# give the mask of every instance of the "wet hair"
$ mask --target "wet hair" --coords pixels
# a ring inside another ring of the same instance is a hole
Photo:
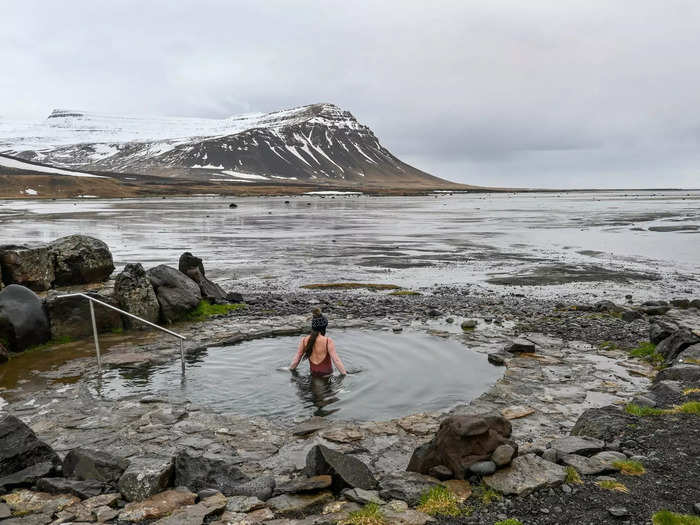
[[[312,312],[312,330],[306,345],[302,359],[309,359],[319,334],[325,335],[327,323],[326,319],[322,314],[320,308],[315,308]]]

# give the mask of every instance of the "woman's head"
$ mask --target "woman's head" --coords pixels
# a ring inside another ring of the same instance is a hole
[[[312,329],[311,334],[307,342],[303,358],[309,358],[313,350],[317,338],[319,334],[325,335],[328,322],[327,318],[323,316],[319,308],[315,308],[312,313]]]

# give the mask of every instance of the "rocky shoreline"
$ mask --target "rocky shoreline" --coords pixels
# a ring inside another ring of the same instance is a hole
[[[180,322],[176,329],[187,337],[186,352],[258,337],[304,333],[310,308],[321,306],[336,328],[356,327],[386,331],[411,328],[458,341],[504,366],[504,376],[483,395],[444,412],[408,415],[391,421],[275,420],[214,411],[206,407],[154,397],[108,400],[97,398],[82,379],[94,373],[95,357],[79,357],[39,373],[44,385],[32,390],[19,383],[0,394],[10,402],[1,408],[0,441],[24,432],[23,443],[38,443],[39,454],[0,452],[0,514],[10,523],[108,522],[321,524],[326,523],[383,523],[352,520],[371,506],[388,523],[494,523],[511,518],[526,523],[650,523],[652,513],[663,509],[689,514],[700,500],[697,413],[674,412],[671,407],[697,402],[699,310],[692,300],[617,305],[607,302],[582,305],[531,299],[515,293],[496,296],[473,289],[437,286],[416,296],[362,291],[310,291],[246,293],[246,306],[199,322]],[[106,367],[150,366],[179,358],[171,340],[147,331],[135,342],[131,336],[114,334],[103,359]],[[420,497],[441,485],[458,501],[459,516],[432,516]],[[448,464],[410,459],[432,441],[435,458],[444,458],[446,441],[462,455],[481,447],[473,463]],[[630,460],[642,462],[647,473],[626,478],[613,463]],[[598,476],[624,481],[629,493],[601,489]],[[629,354],[649,340],[658,344],[647,355],[651,362]],[[631,403],[658,411],[653,415],[631,415],[624,408]],[[456,421],[473,429],[463,435],[453,430]],[[452,428],[452,439],[438,439],[441,429]],[[584,484],[571,479],[567,467],[575,468]],[[472,439],[493,432],[502,437],[494,440]],[[409,463],[424,473],[408,472]]]

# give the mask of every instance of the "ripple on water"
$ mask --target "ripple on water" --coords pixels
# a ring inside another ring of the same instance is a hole
[[[294,418],[318,415],[347,419],[380,420],[404,416],[412,413],[445,409],[477,397],[499,378],[503,369],[490,365],[485,356],[458,342],[412,331],[396,334],[384,331],[349,330],[329,332],[349,373],[345,378],[337,375],[326,378],[311,377],[308,371],[308,363],[302,362],[298,372],[292,373],[287,368],[297,348],[299,337],[279,337],[253,340],[226,347],[212,347],[188,357],[186,377],[182,378],[179,362],[136,369],[110,369],[104,373],[100,381],[91,380],[90,385],[96,395],[110,399],[134,395],[161,395],[176,400],[187,400],[216,410],[271,417]]]

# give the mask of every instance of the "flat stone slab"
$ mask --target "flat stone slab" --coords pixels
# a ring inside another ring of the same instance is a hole
[[[246,513],[260,509],[264,507],[265,503],[256,497],[252,496],[232,496],[228,498],[227,503],[226,510],[233,513]]]
[[[276,485],[275,492],[281,494],[289,494],[319,491],[330,487],[332,483],[332,477],[329,475],[321,475],[308,478],[298,478],[277,486]]]
[[[596,439],[577,436],[568,436],[552,440],[549,444],[550,448],[556,450],[560,457],[565,455],[572,454],[584,455],[591,454],[601,451],[605,445],[603,441]]]
[[[272,498],[267,501],[267,505],[277,514],[289,516],[293,516],[309,514],[318,509],[334,498],[330,491],[325,491],[320,493],[311,495],[293,495],[285,494]]]
[[[564,467],[545,460],[533,454],[516,457],[508,467],[498,471],[492,475],[482,478],[488,487],[507,495],[527,495],[538,489],[558,486],[562,484],[566,477],[566,471]]]
[[[620,452],[610,451],[602,451],[589,458],[584,456],[572,454],[564,455],[560,460],[567,465],[572,466],[582,474],[587,475],[601,474],[607,472],[614,472],[620,470],[612,464],[618,461],[623,461],[627,459],[626,455]]]
[[[196,495],[186,490],[170,490],[157,494],[143,501],[131,503],[127,504],[119,515],[119,521],[138,522],[147,520],[158,519],[167,515],[179,508],[186,505],[193,505],[195,501]]]

